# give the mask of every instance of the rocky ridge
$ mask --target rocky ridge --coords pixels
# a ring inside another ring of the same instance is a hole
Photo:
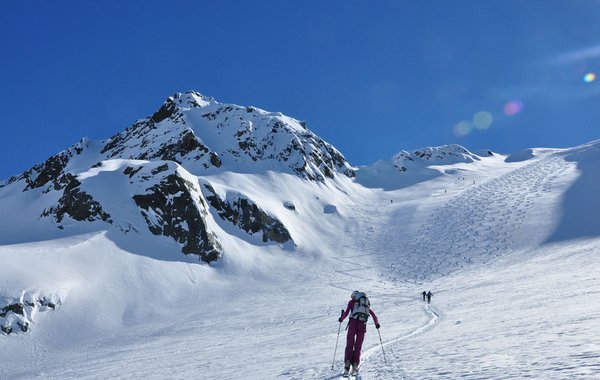
[[[469,163],[481,160],[480,156],[469,151],[460,145],[453,144],[444,146],[432,147],[428,147],[416,150],[412,152],[402,151],[392,157],[393,166],[402,172],[406,172],[411,166],[420,165],[446,165],[458,163]],[[492,155],[492,152],[488,151],[487,155]]]

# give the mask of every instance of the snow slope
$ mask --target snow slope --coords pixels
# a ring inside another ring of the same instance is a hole
[[[377,186],[388,183],[386,178],[363,185],[360,176],[308,181],[288,173],[239,173],[227,171],[204,177],[220,195],[240,189],[288,225],[296,245],[294,251],[275,244],[263,244],[223,225],[212,225],[222,239],[224,259],[210,266],[185,257],[165,259],[164,253],[175,249],[170,242],[150,244],[134,249],[100,228],[69,236],[0,246],[0,293],[4,304],[51,299],[54,307],[31,306],[24,311],[30,331],[0,334],[0,378],[23,379],[171,378],[246,379],[338,379],[344,347],[343,326],[334,366],[331,370],[338,327],[337,319],[352,290],[365,289],[380,320],[383,348],[371,322],[363,348],[362,379],[401,379],[596,378],[600,373],[600,303],[598,200],[600,141],[569,149],[545,149],[513,159],[496,154],[469,162],[459,160],[422,166],[440,174],[424,180],[420,171],[406,171],[403,186]],[[419,297],[423,289],[434,292],[432,305],[426,305]],[[287,201],[294,209],[280,207]]]

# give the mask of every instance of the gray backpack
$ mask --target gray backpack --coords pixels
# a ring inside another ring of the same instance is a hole
[[[357,319],[361,321],[367,321],[369,317],[370,306],[370,302],[366,294],[362,292],[356,292],[355,302],[350,318]]]

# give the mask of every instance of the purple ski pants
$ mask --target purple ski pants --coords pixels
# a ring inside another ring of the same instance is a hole
[[[357,367],[360,363],[361,348],[363,343],[366,330],[366,322],[355,319],[350,319],[348,326],[347,339],[345,353],[345,357],[344,361],[350,361],[353,365]]]

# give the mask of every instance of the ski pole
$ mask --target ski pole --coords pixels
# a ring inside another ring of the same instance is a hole
[[[338,333],[337,335],[335,348],[333,360],[331,369],[333,370],[334,369],[335,359],[335,355],[336,357],[338,343],[341,327],[341,320],[339,323]],[[341,310],[341,312],[340,319],[343,314],[344,312],[344,310]]]
[[[385,364],[388,365],[385,354],[384,347],[382,341],[381,334],[379,330],[380,329],[377,329],[379,336],[380,341],[383,355]]]

